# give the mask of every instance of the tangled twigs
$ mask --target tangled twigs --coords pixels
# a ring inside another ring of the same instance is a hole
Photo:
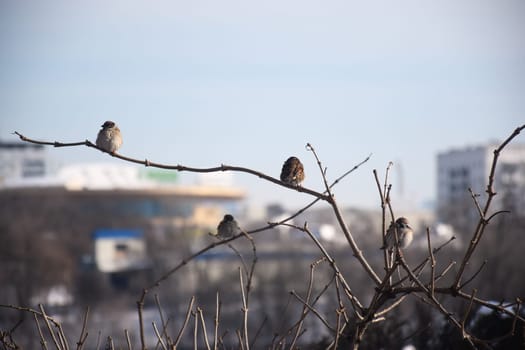
[[[480,203],[479,195],[468,189],[478,212],[479,220],[461,259],[453,260],[442,266],[438,262],[438,252],[453,239],[434,249],[429,228],[426,232],[427,255],[419,265],[409,266],[403,254],[410,255],[409,250],[403,251],[396,244],[392,257],[384,250],[384,273],[376,274],[381,266],[371,265],[361,250],[356,239],[345,221],[335,198],[333,186],[368,160],[370,156],[330,184],[328,180],[328,172],[310,142],[305,147],[314,155],[322,180],[322,190],[317,191],[299,186],[290,186],[273,177],[249,168],[225,165],[207,168],[196,168],[179,165],[164,164],[131,158],[115,153],[108,153],[113,157],[132,163],[164,169],[200,173],[230,171],[246,173],[275,184],[313,196],[313,201],[288,218],[251,231],[243,232],[231,238],[212,243],[186,258],[163,274],[150,286],[144,288],[137,302],[142,349],[146,349],[145,342],[143,311],[146,295],[192,260],[210,250],[233,241],[243,236],[251,242],[253,253],[252,265],[248,266],[238,251],[244,268],[239,267],[239,279],[243,317],[241,326],[236,331],[239,348],[248,350],[253,347],[262,325],[250,343],[248,331],[248,318],[251,283],[257,260],[256,247],[251,234],[264,231],[279,225],[291,226],[307,234],[330,266],[334,275],[314,299],[314,268],[319,262],[311,265],[310,278],[305,295],[300,295],[294,291],[290,292],[287,307],[292,297],[301,303],[302,310],[296,322],[282,334],[275,334],[272,344],[281,348],[290,344],[292,348],[299,345],[299,339],[306,329],[304,321],[307,315],[314,314],[333,336],[329,348],[341,346],[343,334],[353,337],[353,348],[358,349],[372,323],[385,321],[388,314],[411,296],[416,297],[443,315],[472,347],[488,345],[487,341],[478,338],[469,332],[467,319],[476,313],[475,306],[484,306],[513,318],[510,334],[514,333],[518,323],[525,320],[520,314],[522,301],[518,298],[515,303],[506,305],[489,302],[478,297],[475,289],[467,292],[464,288],[478,277],[487,262],[483,262],[471,275],[466,269],[492,218],[507,211],[503,210],[493,212],[489,210],[496,192],[494,188],[496,167],[500,154],[507,144],[524,129],[524,125],[519,127],[495,150],[486,191],[488,195],[485,203]],[[320,201],[328,203],[358,263],[350,275],[343,276],[338,263],[309,229],[306,224],[302,227],[291,225],[287,223]],[[203,332],[205,348],[212,349],[207,336],[204,311],[201,307],[194,308],[194,297],[190,300],[184,322],[173,344],[166,331],[169,319],[165,320],[156,296],[162,325],[162,330],[153,323],[159,346],[165,349],[178,346],[189,322],[190,316],[194,318],[193,336],[195,348],[199,329]],[[41,311],[32,310],[40,335],[43,348],[47,348],[44,337],[45,325],[50,334],[46,337],[52,340],[57,349],[68,349],[68,343],[60,324],[54,323],[41,306]],[[381,237],[384,244],[389,215],[393,223],[395,217],[390,196],[392,186],[387,182],[392,163],[388,164],[384,184],[379,181],[376,170],[374,174],[381,199],[382,217]],[[15,132],[22,141],[57,147],[85,146],[103,151],[90,141],[68,143],[33,140]],[[317,302],[331,288],[336,292],[337,304],[334,315],[327,314]],[[367,304],[362,304],[350,286],[360,293],[362,288],[356,288],[357,279],[353,279],[355,273],[360,273],[373,289],[366,294]],[[218,331],[220,313],[220,300],[217,292],[213,346],[214,350],[223,342]],[[454,314],[446,305],[445,298],[456,298],[463,302],[463,312]],[[88,315],[86,311],[83,328],[76,348],[81,349],[87,336],[86,326]],[[443,282],[443,277],[458,265],[458,270],[452,278],[452,283]],[[112,339],[108,338],[108,348],[113,348]],[[399,275],[397,280],[392,276],[396,270]],[[39,319],[45,322],[41,329]],[[128,348],[131,347],[127,331]]]
[[[331,191],[331,186],[329,186],[326,176],[326,172],[323,168],[320,160],[313,146],[309,142],[307,145],[307,149],[312,152],[318,164],[325,186],[325,192],[328,193],[327,197],[327,201],[331,206],[339,225],[353,252],[356,258],[373,281],[378,285],[382,282],[381,281],[377,274],[366,259],[357,244],[345,221],[337,203]]]
[[[494,150],[494,155],[491,167],[486,190],[488,197],[481,211],[481,206],[478,206],[479,210],[480,218],[470,241],[469,245],[466,250],[455,278],[454,287],[457,291],[460,289],[461,282],[465,269],[483,234],[485,229],[489,222],[489,218],[488,214],[492,201],[496,194],[494,188],[495,174],[499,156],[502,151],[515,137],[519,135],[522,130],[525,129],[525,125],[522,125],[514,130],[514,131],[498,148]],[[473,197],[475,201],[475,196],[473,196]]]

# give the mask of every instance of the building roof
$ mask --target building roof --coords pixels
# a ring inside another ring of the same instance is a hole
[[[86,164],[69,165],[59,169],[56,174],[36,177],[7,178],[1,186],[3,191],[20,191],[31,192],[37,190],[62,191],[96,195],[110,191],[116,195],[159,195],[189,197],[206,197],[230,199],[243,199],[246,194],[244,190],[230,185],[231,181],[224,181],[220,183],[216,181],[202,181],[197,185],[180,185],[178,179],[178,173],[174,171],[146,168],[128,165],[105,163],[90,163]],[[226,174],[227,178],[232,174]]]

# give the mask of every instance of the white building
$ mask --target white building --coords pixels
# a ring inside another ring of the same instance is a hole
[[[20,178],[41,177],[47,174],[49,165],[48,164],[44,146],[40,145],[20,142],[4,142],[0,141],[0,184],[4,182],[6,179],[15,178]]]
[[[437,155],[437,206],[439,220],[448,221],[450,215],[466,215],[464,219],[469,221],[478,217],[477,210],[468,190],[470,187],[474,193],[479,195],[478,200],[482,208],[487,198],[486,190],[494,156],[494,151],[500,145],[496,144],[489,144],[481,146],[450,150]],[[497,194],[492,205],[492,210],[509,210],[520,215],[525,214],[525,144],[512,143],[507,145],[499,155],[494,182],[494,189]]]

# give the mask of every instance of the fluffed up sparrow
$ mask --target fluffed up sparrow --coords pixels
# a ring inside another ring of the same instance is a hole
[[[293,157],[288,158],[283,165],[280,176],[281,181],[287,184],[294,186],[299,186],[303,182],[305,177],[303,165],[297,157],[291,156]]]
[[[408,221],[405,217],[399,217],[395,222],[390,225],[387,231],[385,239],[385,244],[380,249],[392,249],[395,245],[395,232],[397,229],[397,233],[398,243],[400,248],[404,248],[408,247],[411,243],[413,239],[413,229],[409,226]]]
[[[104,150],[109,153],[114,153],[119,149],[122,144],[122,138],[120,130],[114,122],[110,121],[107,121],[101,126],[102,128],[98,133],[96,141],[96,145],[100,148]]]
[[[232,215],[228,214],[226,214],[223,219],[219,224],[217,228],[217,237],[223,239],[231,238],[232,237],[240,232],[241,230],[237,222]]]

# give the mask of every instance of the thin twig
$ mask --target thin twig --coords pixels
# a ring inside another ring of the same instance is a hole
[[[218,344],[218,331],[220,312],[220,303],[219,292],[217,289],[216,296],[216,308],[214,320],[214,350],[217,350]]]
[[[336,323],[336,331],[334,343],[334,349],[338,349],[339,340],[341,333],[342,322],[341,318],[342,314],[345,318],[345,324],[349,323],[348,322],[348,319],[345,312],[344,306],[342,302],[339,290],[339,283],[337,279],[335,281],[336,290],[336,294],[338,302],[338,308],[336,311],[337,318]]]
[[[208,340],[207,331],[204,318],[202,309],[199,307],[197,307],[197,312],[199,316],[201,323],[202,330],[205,343],[207,350],[211,350],[211,348]]]
[[[86,332],[87,324],[89,313],[89,305],[86,309],[85,314],[84,312],[83,324],[77,345],[77,350],[81,350],[87,337],[87,333],[84,332]],[[84,335],[85,333],[85,337]]]
[[[454,281],[454,287],[456,291],[460,288],[462,278],[466,267],[479,242],[488,223],[486,219],[487,215],[493,199],[496,194],[494,187],[496,167],[498,163],[499,155],[503,150],[515,137],[519,135],[522,130],[525,129],[525,124],[516,128],[512,134],[502,143],[499,146],[494,152],[493,160],[491,166],[486,191],[488,195],[477,225],[475,229],[469,244],[465,251],[464,255]]]
[[[429,302],[434,306],[457,328],[461,330],[462,329],[461,325],[453,316],[453,314],[446,310],[446,309],[432,294],[415,275],[414,275],[404,259],[403,255],[399,255],[399,261],[404,270],[409,274],[410,278],[429,298]],[[468,342],[471,347],[475,349],[474,340],[475,339],[472,335],[468,334],[463,334],[464,338]]]
[[[473,280],[477,277],[478,274],[482,271],[483,267],[487,264],[488,260],[486,258],[482,263],[478,269],[471,277],[461,284],[460,289],[462,289]]]
[[[188,306],[184,322],[176,338],[173,348],[176,349],[181,339],[185,329],[187,327],[193,306],[195,300],[195,296],[192,296],[188,305]]]
[[[435,272],[436,260],[433,253],[430,236],[430,229],[427,227],[426,231],[427,235],[427,239],[428,249],[430,260],[430,267],[431,271],[430,280],[430,290],[432,297],[434,297],[435,281]]]
[[[316,305],[319,300],[325,293],[332,284],[333,282],[337,280],[337,277],[335,273],[332,277],[321,290],[313,300],[310,304],[313,308]],[[292,333],[293,329],[295,329],[303,319],[307,316],[310,311],[308,308],[301,318],[297,321],[278,339],[277,343],[282,343],[288,335]]]
[[[161,334],[159,332],[155,322],[153,320],[152,324],[155,334],[157,337],[158,341],[164,350],[167,350],[167,347],[162,338]]]
[[[132,350],[131,340],[129,334],[128,330],[126,329],[123,331],[125,332],[125,336],[128,348],[128,350]]]
[[[166,332],[167,328],[167,322],[166,322],[162,311],[162,307],[161,307],[159,298],[158,294],[155,294],[154,297],[155,301],[159,314],[162,326],[162,332],[161,336],[164,335],[165,337],[166,344],[170,343],[169,342],[168,336]]]
[[[449,263],[441,273],[435,277],[435,281],[437,282],[438,281],[443,277],[444,277],[449,270],[456,264],[456,261],[450,261]]]
[[[310,272],[308,285],[307,290],[306,297],[305,299],[307,303],[309,303],[313,286],[314,272],[315,268],[322,259],[310,264]],[[290,349],[293,349],[295,345],[302,327],[306,313],[307,309],[306,305],[303,305],[303,308],[300,322],[297,326],[295,334],[290,346]]]
[[[430,259],[431,258],[427,257],[425,259],[414,268],[412,270],[418,277],[426,265],[430,260]],[[454,236],[450,238],[450,239],[443,243],[438,247],[433,249],[433,254],[435,255],[450,243],[456,239],[456,237]],[[400,280],[395,283],[392,287],[393,287],[403,284],[401,283],[410,277],[407,275]]]
[[[99,350],[101,342],[101,332],[99,329],[98,333],[96,345],[95,349],[98,350]]]
[[[330,204],[337,219],[338,223],[354,254],[354,255],[364,269],[372,280],[378,285],[382,282],[374,270],[370,265],[359,248],[345,221],[337,203],[332,193],[331,192],[331,188],[328,184],[320,161],[315,150],[311,144],[307,144],[307,149],[312,152],[314,156],[318,162],[326,188],[325,191],[327,194],[324,199]]]
[[[47,315],[42,304],[40,304],[38,305],[41,311],[41,314],[45,322],[49,332],[52,338],[55,345],[58,350],[62,349],[64,349],[60,346],[59,341],[56,337],[53,331]]]
[[[246,304],[249,305],[249,298],[251,290],[252,285],[253,275],[255,271],[255,267],[257,263],[258,259],[256,246],[253,238],[246,231],[242,230],[241,231],[248,240],[250,243],[252,247],[252,252],[253,256],[251,266],[248,274],[248,271],[247,273],[246,294]]]
[[[237,328],[236,332],[239,343],[239,349],[244,350],[243,336],[242,335],[240,330],[238,329]]]
[[[61,341],[62,346],[65,350],[69,350],[69,345],[66,336],[64,332],[61,324],[59,322],[58,326],[58,330],[57,333],[59,337],[60,343]]]
[[[288,224],[282,224],[285,226],[289,226],[301,231],[305,232],[309,237],[316,245],[327,260],[334,271],[337,277],[340,281],[347,296],[352,304],[355,316],[360,319],[362,318],[361,312],[363,308],[362,305],[358,299],[354,294],[345,279],[342,273],[341,273],[335,260],[328,252],[318,239],[313,234],[308,228],[306,221],[302,228],[296,225]]]
[[[38,331],[40,339],[41,345],[42,346],[44,350],[47,350],[47,343],[42,332],[42,330],[39,323],[38,318],[36,313],[33,313],[34,319],[37,326]]]
[[[249,350],[248,325],[248,306],[244,287],[241,269],[239,267],[239,277],[240,285],[242,300],[242,307],[241,311],[243,312],[243,336],[246,348],[246,350]]]
[[[311,144],[307,142],[306,148],[307,150],[312,152],[316,160],[321,173],[326,192],[330,198],[332,195],[331,190],[326,177],[326,169],[323,169],[323,167],[319,158],[315,150]]]
[[[268,320],[268,318],[266,315],[255,333],[255,335],[252,340],[250,344],[250,348],[255,348],[255,345],[258,338],[261,333],[264,326]]]
[[[469,192],[477,210],[480,218],[483,219],[484,217],[483,211],[477,199],[480,195],[473,192],[473,191],[469,186],[468,188],[468,192]]]
[[[376,169],[373,169],[373,173],[379,193],[382,212],[382,231],[381,229],[382,235],[382,246],[386,246],[386,222],[385,217],[386,209],[386,205],[384,193],[381,188],[381,187],[378,175]],[[387,249],[383,250],[383,255],[385,270],[386,272],[389,268],[389,264],[388,255]],[[391,283],[391,281],[388,282]]]
[[[467,309],[464,314],[461,324],[461,330],[463,335],[463,339],[467,337],[467,333],[465,330],[465,324],[470,313],[472,308],[473,302],[473,300],[478,290],[474,289],[471,294],[471,298],[468,305]]]
[[[191,314],[194,318],[194,336],[193,340],[194,344],[194,350],[198,350],[198,336],[197,338],[198,332],[198,318],[196,313],[192,311]]]
[[[293,290],[289,293],[293,296],[319,318],[320,321],[331,331],[335,333],[336,331],[327,321],[314,307],[310,305],[304,300]]]

